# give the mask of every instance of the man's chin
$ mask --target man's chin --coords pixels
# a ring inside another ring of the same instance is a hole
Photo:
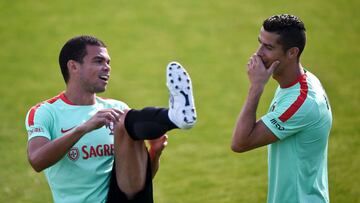
[[[97,88],[94,89],[94,93],[101,93],[106,91],[106,85],[105,87]]]

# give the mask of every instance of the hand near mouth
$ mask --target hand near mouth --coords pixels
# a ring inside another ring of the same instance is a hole
[[[269,68],[266,68],[263,61],[260,56],[259,56],[255,54],[251,56],[247,65],[247,71],[249,79],[251,83],[251,85],[259,86],[263,87],[268,81],[274,70],[280,63],[279,61],[275,61],[271,64]]]

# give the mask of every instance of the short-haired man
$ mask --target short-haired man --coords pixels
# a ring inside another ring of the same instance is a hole
[[[123,102],[111,99],[100,98],[96,94],[105,91],[109,80],[110,72],[110,58],[105,45],[101,40],[91,36],[78,36],[67,41],[60,52],[59,61],[62,74],[66,84],[66,90],[53,98],[38,104],[30,109],[26,117],[26,126],[28,133],[28,158],[31,165],[37,172],[44,170],[55,202],[128,202],[153,203],[152,184],[152,178],[156,172],[159,165],[159,157],[167,142],[166,132],[176,128],[188,129],[192,127],[197,119],[193,100],[191,82],[190,77],[182,66],[174,61],[167,66],[167,83],[171,96],[169,109],[151,107],[140,110],[127,110],[128,106]],[[150,158],[145,145],[144,140],[150,140]]]
[[[294,15],[283,14],[269,17],[263,23],[258,40],[260,45],[256,53],[250,57],[247,67],[247,71],[250,82],[247,98],[235,126],[232,139],[232,150],[236,152],[244,152],[262,146],[268,145],[268,170],[269,177],[267,202],[272,203],[288,203],[329,202],[327,163],[327,157],[328,139],[332,123],[332,114],[327,96],[319,80],[301,65],[300,56],[305,46],[306,39],[304,23]],[[265,86],[271,75],[279,84],[267,114],[263,115],[260,120],[256,121],[256,110]]]

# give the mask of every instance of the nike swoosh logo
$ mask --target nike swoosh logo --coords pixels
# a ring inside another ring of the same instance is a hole
[[[67,129],[63,130],[65,129],[61,128],[61,133],[65,133],[71,130],[77,126],[74,126],[74,127]]]

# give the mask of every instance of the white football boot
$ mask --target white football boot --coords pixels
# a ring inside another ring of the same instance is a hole
[[[168,114],[169,118],[175,125],[181,129],[187,129],[192,128],[195,123],[197,118],[192,89],[192,83],[189,75],[183,67],[177,62],[170,62],[167,66],[167,86],[169,90],[170,95],[169,102],[169,109]]]

